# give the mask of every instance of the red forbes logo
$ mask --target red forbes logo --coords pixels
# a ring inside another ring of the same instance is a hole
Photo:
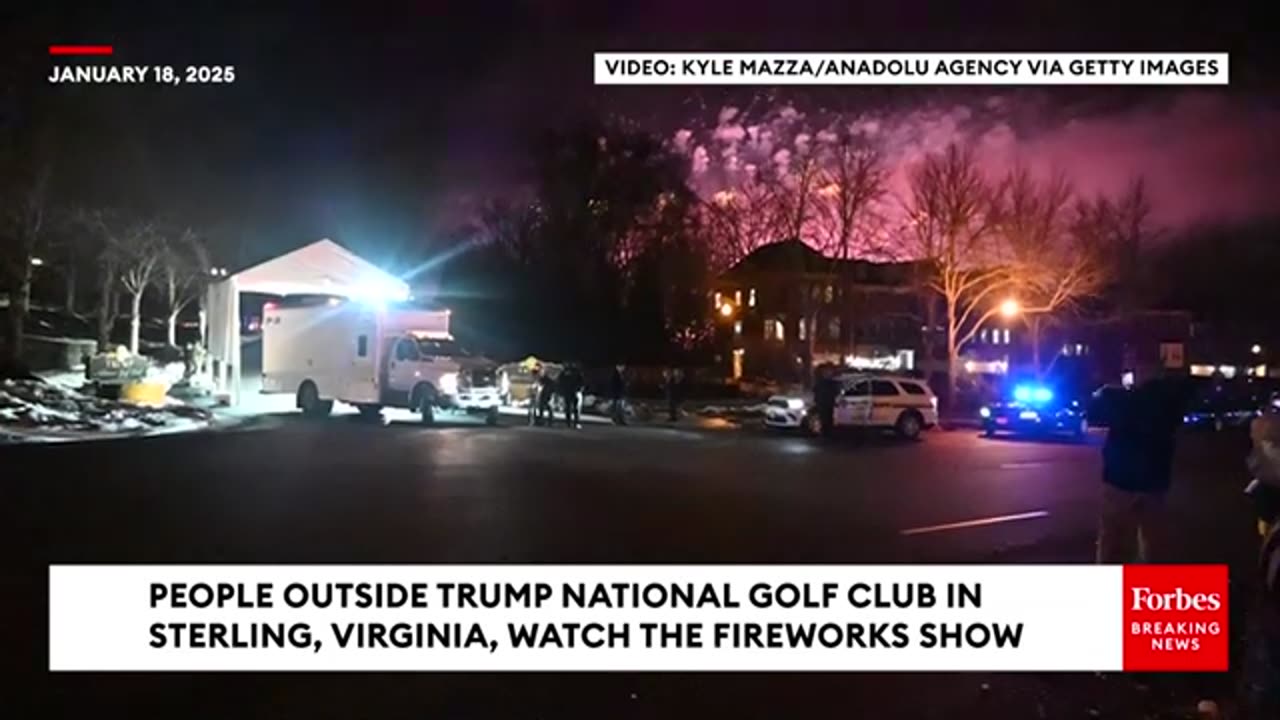
[[[1124,670],[1129,671],[1226,671],[1228,667],[1228,573],[1226,565],[1135,565],[1124,567]]]
[[[1199,612],[1220,610],[1223,606],[1223,596],[1219,592],[1189,594],[1179,587],[1172,593],[1156,593],[1149,587],[1136,587],[1131,589],[1133,602],[1131,609],[1135,611],[1182,611],[1193,610]]]

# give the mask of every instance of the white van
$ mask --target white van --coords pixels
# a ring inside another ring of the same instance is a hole
[[[383,407],[408,408],[419,412],[424,422],[433,422],[437,410],[448,409],[483,414],[489,424],[496,424],[506,388],[501,374],[492,363],[463,353],[449,333],[449,312],[406,308],[380,308],[356,302],[332,300],[325,304],[296,307],[266,306],[263,317],[263,392],[295,393],[296,406],[309,416],[324,416],[330,413],[335,399],[356,406],[363,415],[377,416]]]
[[[905,376],[857,373],[839,375],[840,390],[834,410],[835,427],[864,428],[891,430],[908,439],[916,439],[922,431],[938,424],[937,398],[923,379]],[[765,412],[765,425],[777,429],[801,429],[812,434],[820,433],[820,420],[811,395],[775,395],[768,400]]]

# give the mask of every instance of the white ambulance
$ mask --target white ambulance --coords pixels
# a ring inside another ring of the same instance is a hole
[[[505,376],[491,362],[465,354],[449,333],[449,312],[398,306],[381,307],[333,298],[327,302],[300,306],[267,305],[262,320],[263,366],[263,393],[294,393],[297,407],[310,416],[328,416],[335,400],[356,406],[363,415],[378,416],[384,406],[416,410],[426,424],[432,422],[440,409],[483,415],[489,424],[496,424],[507,387]]]

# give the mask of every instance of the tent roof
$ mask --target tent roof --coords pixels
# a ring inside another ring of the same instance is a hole
[[[406,283],[328,239],[323,239],[238,272],[232,278],[238,291],[278,295],[313,294],[347,296],[375,296],[385,299],[406,299],[410,291]]]

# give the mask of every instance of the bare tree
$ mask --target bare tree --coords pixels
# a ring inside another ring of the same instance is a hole
[[[496,198],[486,201],[477,211],[471,235],[475,242],[496,246],[512,258],[523,264],[528,262],[536,252],[535,242],[539,219],[537,207],[532,203],[504,198]]]
[[[41,259],[39,253],[47,244],[48,187],[52,164],[45,159],[37,158],[28,162],[18,160],[5,169],[7,174],[0,186],[0,240],[6,248],[2,256],[4,277],[10,289],[9,323],[7,348],[10,361],[17,363],[23,350],[23,325],[30,308],[30,298],[35,264]]]
[[[771,182],[761,178],[757,170],[736,187],[719,191],[701,204],[701,225],[708,237],[712,253],[712,265],[721,270],[727,269],[759,248],[781,238],[779,200],[776,186]]]
[[[101,296],[98,317],[99,344],[102,348],[107,345],[117,312],[116,293],[118,287],[122,287],[129,293],[131,318],[129,351],[136,353],[140,346],[141,306],[146,289],[153,283],[166,251],[166,244],[154,222],[126,218],[117,212],[109,210],[81,212],[82,221],[97,234],[100,267],[99,284]]]
[[[1010,287],[1010,272],[992,223],[993,190],[978,168],[971,150],[951,144],[944,152],[929,155],[911,173],[906,211],[908,218],[908,238],[911,254],[926,263],[930,270],[924,285],[940,299],[944,308],[947,358],[948,400],[953,400],[962,349],[986,322],[999,311],[999,296]]]
[[[111,333],[118,314],[119,258],[113,241],[118,223],[116,214],[112,211],[100,209],[90,210],[81,208],[73,212],[73,231],[83,232],[82,236],[96,267],[95,283],[97,288],[97,302],[94,314],[99,352],[104,352],[108,349]]]
[[[140,345],[141,307],[146,290],[152,283],[166,252],[165,239],[152,222],[140,221],[131,224],[120,238],[119,253],[122,260],[121,271],[121,282],[130,296],[130,352],[137,353]]]
[[[1110,229],[1109,243],[1117,256],[1116,279],[1119,284],[1120,311],[1123,316],[1131,313],[1140,304],[1143,287],[1140,270],[1143,251],[1158,234],[1151,221],[1151,205],[1145,189],[1145,180],[1141,177],[1133,179],[1115,203],[1110,204],[1108,213],[1108,204],[1102,200],[1100,204],[1101,219]]]
[[[1072,191],[1064,177],[1057,175],[1038,183],[1024,167],[1011,172],[1000,185],[994,213],[994,226],[1009,250],[1012,288],[1021,303],[1021,313],[1030,333],[1033,367],[1038,376],[1042,371],[1041,338],[1045,325],[1059,319],[1062,314],[1074,310],[1080,301],[1097,295],[1107,278],[1107,265],[1093,236],[1072,231],[1080,225],[1071,214]]]
[[[199,300],[208,284],[210,273],[210,264],[207,250],[203,241],[191,228],[185,228],[174,241],[164,244],[160,261],[159,284],[164,295],[167,326],[167,341],[170,346],[177,346],[176,330],[178,317],[191,304]]]
[[[877,205],[885,195],[887,175],[879,153],[868,145],[854,143],[847,137],[824,158],[824,165],[816,184],[814,233],[818,246],[830,259],[827,283],[832,283],[842,263],[879,252],[881,223]],[[813,312],[806,320],[809,328],[816,330],[817,313]],[[810,358],[813,354],[816,332],[808,333]]]
[[[778,168],[778,172],[770,177],[776,188],[779,212],[779,226],[786,239],[805,240],[816,213],[814,197],[823,173],[822,160],[813,148],[802,148],[791,154],[786,165]]]

